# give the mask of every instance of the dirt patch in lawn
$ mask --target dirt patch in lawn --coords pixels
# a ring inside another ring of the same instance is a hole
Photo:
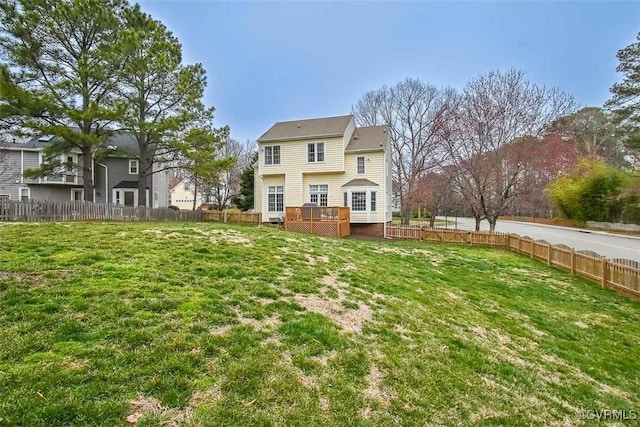
[[[366,380],[368,387],[363,392],[365,399],[370,402],[373,401],[377,402],[384,407],[389,407],[391,398],[387,391],[383,390],[382,385],[385,375],[374,363],[371,368]],[[361,412],[361,416],[366,419],[371,418],[373,410],[369,405],[366,405]]]
[[[139,395],[130,402],[131,408],[130,414],[126,417],[126,421],[130,424],[136,424],[144,415],[151,414],[159,414],[163,409],[160,401],[154,398]]]
[[[337,272],[322,278],[321,282],[323,286],[327,287],[336,291],[338,295],[336,298],[329,298],[323,295],[312,294],[310,295],[297,295],[293,298],[298,304],[302,306],[307,310],[320,314],[330,319],[341,326],[345,331],[352,332],[360,332],[364,324],[368,321],[372,319],[373,313],[372,309],[367,304],[360,302],[356,303],[358,308],[348,308],[342,303],[351,302],[347,299],[346,292],[347,284],[338,280]]]
[[[295,301],[309,311],[320,314],[330,319],[341,326],[345,331],[352,332],[360,332],[364,324],[372,318],[372,311],[366,304],[360,303],[358,309],[351,309],[345,308],[342,304],[345,298],[328,299],[318,295],[299,295],[295,297]]]
[[[32,272],[18,272],[4,271],[0,270],[0,280],[13,280],[17,282],[26,282],[33,285],[43,285],[48,279],[45,275],[65,277],[73,273],[73,270],[52,270]]]
[[[239,319],[241,325],[246,325],[250,326],[259,331],[273,329],[278,326],[281,322],[279,318],[275,317],[266,317],[261,319],[257,319],[241,317]]]
[[[245,234],[235,230],[230,229],[226,230],[215,229],[209,230],[205,230],[197,228],[192,228],[184,230],[180,229],[176,230],[165,230],[171,232],[166,232],[161,229],[150,229],[142,230],[142,233],[147,234],[154,234],[158,238],[168,239],[173,238],[204,239],[208,238],[213,243],[218,243],[223,242],[228,243],[241,244],[250,246],[252,242]],[[194,233],[183,232],[185,231],[190,231]]]

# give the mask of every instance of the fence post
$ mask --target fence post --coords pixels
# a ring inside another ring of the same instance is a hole
[[[571,274],[575,276],[576,274],[576,256],[575,249],[572,248],[571,251]]]
[[[518,254],[521,254],[521,236],[519,235],[517,235],[517,243],[518,241],[517,250]]]
[[[607,258],[602,257],[602,275],[601,286],[604,288],[608,287],[607,286],[608,272],[608,263],[609,265]]]
[[[536,243],[535,240],[531,239],[530,238],[531,242],[531,247],[530,254],[530,258],[533,259],[535,258],[534,254],[535,254]]]
[[[226,224],[228,220],[228,215],[227,217],[228,213],[226,209],[224,210],[223,211],[223,222]]]
[[[551,266],[551,260],[552,246],[553,245],[549,244],[547,246],[547,265],[550,266]]]

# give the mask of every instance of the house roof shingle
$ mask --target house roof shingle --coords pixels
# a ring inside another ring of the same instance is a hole
[[[343,185],[342,187],[347,187],[366,186],[377,186],[379,185],[367,179],[360,178],[362,179],[354,179]]]
[[[137,142],[132,133],[122,132],[113,132],[101,145],[105,148],[112,147],[109,150],[110,154],[117,157],[134,158],[139,155],[139,150]],[[6,148],[12,150],[41,151],[52,143],[53,138],[35,137],[23,142],[11,141],[0,144],[0,148]],[[74,148],[72,151],[80,151]]]
[[[121,181],[112,188],[116,189],[137,189],[138,187],[138,181],[123,181],[125,180]],[[146,187],[147,189],[150,187]]]
[[[258,139],[259,142],[276,141],[282,141],[298,139],[306,139],[326,137],[338,137],[344,135],[347,127],[353,116],[351,115],[340,116],[323,118],[277,122]]]
[[[354,132],[344,152],[373,151],[384,150],[388,136],[388,126],[369,126],[367,127],[357,127]]]

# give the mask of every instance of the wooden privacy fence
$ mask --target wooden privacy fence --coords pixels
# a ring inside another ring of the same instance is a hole
[[[202,210],[202,221],[210,221],[223,223],[240,224],[253,224],[258,225],[261,221],[261,213],[249,213],[233,211],[224,211]]]
[[[202,217],[201,211],[181,211],[165,208],[152,208],[141,206],[130,207],[113,204],[78,201],[61,202],[34,200],[28,201],[0,201],[0,221],[83,221],[90,220],[137,221],[141,220],[160,221],[200,221]]]
[[[341,207],[286,207],[284,222],[284,229],[288,231],[301,232],[308,233],[330,237],[344,237],[350,235],[350,212],[349,208]]]
[[[615,289],[640,299],[640,262],[626,259],[620,259],[610,260],[592,251],[577,251],[565,245],[553,245],[548,242],[514,234],[438,229],[426,229],[419,226],[387,226],[387,232],[386,237],[398,239],[408,239],[432,242],[457,243],[475,245],[502,247],[518,253],[568,271],[572,274],[597,282],[603,287]]]

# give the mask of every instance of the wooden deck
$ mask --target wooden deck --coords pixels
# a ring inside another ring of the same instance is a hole
[[[343,207],[285,207],[284,229],[288,231],[300,232],[313,234],[330,237],[344,237],[350,235],[350,209]]]

